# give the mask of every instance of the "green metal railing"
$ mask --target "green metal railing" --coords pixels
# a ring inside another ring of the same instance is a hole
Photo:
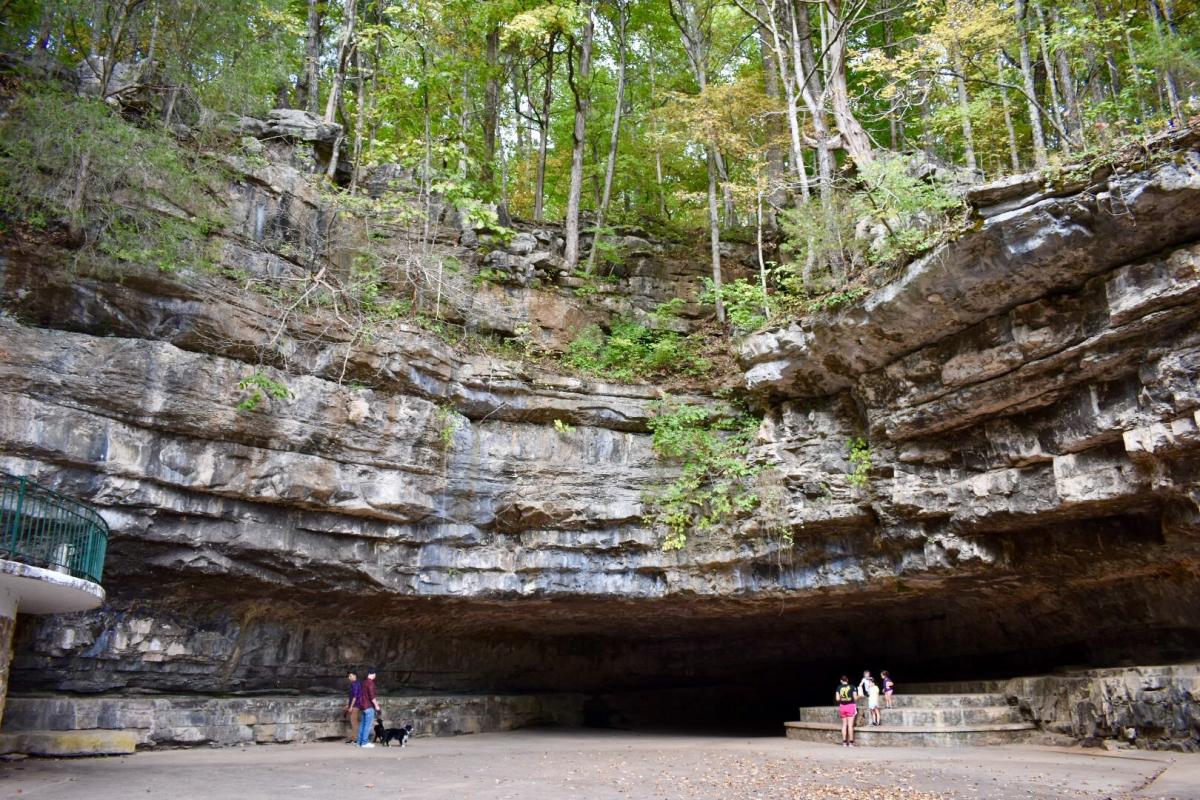
[[[0,472],[0,557],[61,572],[97,583],[101,581],[109,533],[108,527],[100,515],[83,503],[45,488],[23,477],[16,477]]]

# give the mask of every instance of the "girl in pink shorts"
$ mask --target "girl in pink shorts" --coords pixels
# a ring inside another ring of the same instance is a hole
[[[857,713],[857,706],[853,688],[849,684],[847,676],[842,675],[838,686],[835,690],[835,701],[841,721],[843,746],[854,746],[854,724]]]

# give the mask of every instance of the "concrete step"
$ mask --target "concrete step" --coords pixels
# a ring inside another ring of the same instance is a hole
[[[906,727],[974,725],[1024,722],[1018,709],[1005,705],[991,706],[942,707],[924,708],[909,707],[881,708],[881,718],[886,725]],[[817,707],[804,707],[799,709],[799,720],[803,722],[838,722],[836,706]],[[865,716],[867,712],[865,704],[860,704],[860,712]]]
[[[950,708],[973,707],[991,707],[1007,705],[1007,700],[1004,695],[996,693],[900,693],[893,695],[892,700],[893,706],[897,708]],[[880,697],[880,706],[884,704],[884,699]],[[865,699],[860,702],[865,705]]]
[[[1023,722],[988,724],[908,727],[888,725],[855,727],[855,742],[867,746],[968,746],[1013,744],[1025,741],[1036,726]],[[796,721],[784,723],[787,738],[803,741],[841,743],[841,727],[839,722],[811,722]]]
[[[903,687],[905,694],[966,694],[995,693],[1003,691],[1006,680],[969,680],[967,681],[947,681],[907,684]]]

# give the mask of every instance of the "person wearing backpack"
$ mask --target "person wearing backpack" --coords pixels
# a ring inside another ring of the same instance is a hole
[[[839,684],[835,690],[835,702],[841,722],[843,746],[855,746],[854,739],[854,724],[857,713],[857,704],[854,689],[850,684],[847,675],[842,675]]]

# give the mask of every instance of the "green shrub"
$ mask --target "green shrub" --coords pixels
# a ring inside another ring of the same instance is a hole
[[[810,294],[842,289],[857,278],[877,270],[899,265],[942,240],[949,228],[949,211],[962,206],[962,201],[939,184],[913,176],[910,159],[898,157],[877,160],[861,167],[856,184],[836,189],[826,203],[815,197],[802,207],[786,210],[780,218],[785,237],[782,249],[795,255],[789,267],[803,275],[803,289]],[[865,233],[858,228],[863,224],[874,230]]]
[[[872,467],[872,454],[868,442],[862,438],[852,438],[849,444],[849,459],[853,468],[848,476],[849,483],[858,488],[863,488],[868,484],[870,471]]]
[[[649,510],[645,517],[647,524],[663,527],[666,533],[662,549],[673,550],[686,546],[690,532],[708,530],[755,508],[759,501],[755,480],[762,468],[748,463],[747,456],[761,419],[747,412],[730,415],[714,414],[712,410],[667,398],[658,404],[649,425],[652,432],[652,447],[661,458],[681,464],[680,476],[657,492],[648,494],[646,500]]]
[[[293,395],[287,385],[271,378],[261,371],[256,371],[236,385],[237,390],[245,395],[235,406],[242,411],[252,411],[258,408],[267,398],[282,399],[290,399]]]
[[[224,225],[223,213],[214,199],[220,179],[216,170],[161,131],[140,128],[126,121],[100,101],[41,87],[18,94],[0,123],[0,208],[6,220],[44,228],[54,225],[65,229],[74,246],[100,253],[118,261],[150,265],[169,272],[187,266],[212,267],[214,258],[208,235]]]
[[[663,374],[675,374],[702,376],[711,368],[710,362],[700,355],[696,340],[673,331],[652,329],[627,318],[617,318],[607,334],[597,325],[593,324],[584,328],[568,346],[562,362],[570,368],[605,379],[627,381]]]
[[[435,413],[438,440],[442,449],[448,451],[453,445],[455,435],[459,427],[460,416],[450,404],[442,404],[437,407]]]
[[[722,283],[721,294],[727,316],[733,327],[741,331],[748,332],[758,329],[768,322],[771,311],[770,299],[764,292],[760,283],[743,279]],[[715,305],[717,295],[712,279],[705,276],[700,301],[706,304]]]
[[[868,290],[862,287],[854,287],[845,290],[829,293],[807,301],[807,310],[811,313],[823,311],[831,311],[854,302],[866,295]]]

